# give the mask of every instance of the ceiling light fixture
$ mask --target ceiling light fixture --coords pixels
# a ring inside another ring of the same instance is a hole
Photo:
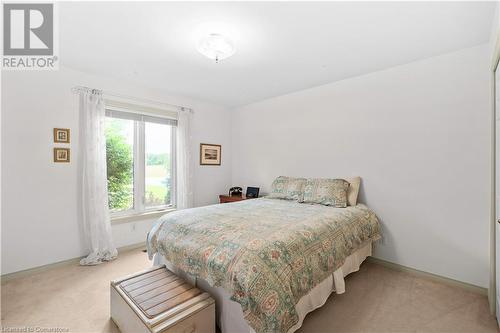
[[[229,39],[220,34],[215,33],[211,33],[201,39],[197,48],[200,53],[213,60],[217,63],[221,60],[225,59],[231,56],[235,53],[235,48],[232,43]]]

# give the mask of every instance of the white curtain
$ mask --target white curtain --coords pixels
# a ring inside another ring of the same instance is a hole
[[[183,209],[193,207],[192,173],[191,132],[190,128],[192,119],[192,110],[188,109],[184,109],[179,112],[177,130],[177,182],[176,186],[177,192],[177,209]]]
[[[79,97],[80,129],[81,175],[80,179],[82,202],[82,220],[84,233],[90,252],[87,257],[81,259],[80,265],[96,265],[116,258],[117,252],[112,239],[108,202],[105,127],[105,110],[102,92],[94,89],[78,88]]]

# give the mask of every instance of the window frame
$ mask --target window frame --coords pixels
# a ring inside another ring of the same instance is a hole
[[[177,172],[176,168],[177,154],[177,125],[167,125],[171,127],[171,156],[170,160],[171,180],[171,187],[170,185],[171,196],[170,204],[146,207],[145,200],[145,161],[146,157],[145,144],[145,129],[146,121],[142,120],[130,119],[133,123],[134,127],[133,150],[133,204],[132,208],[126,210],[116,211],[109,209],[110,219],[126,219],[130,217],[145,215],[151,215],[152,213],[172,210],[176,209],[177,189],[176,185]],[[106,105],[105,110],[113,113],[113,111],[124,112],[153,117],[174,120],[172,117],[165,116],[161,116],[157,114],[151,114],[107,106]],[[125,119],[118,117],[113,117],[106,114],[106,118],[110,118]]]

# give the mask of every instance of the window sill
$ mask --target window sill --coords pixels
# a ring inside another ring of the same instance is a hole
[[[120,224],[134,222],[142,220],[158,218],[168,213],[177,210],[174,208],[169,208],[161,210],[144,212],[136,214],[127,215],[121,216],[117,216],[111,217],[111,225],[115,225]]]

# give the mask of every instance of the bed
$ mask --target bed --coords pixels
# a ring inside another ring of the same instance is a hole
[[[379,222],[373,211],[361,204],[345,208],[336,208],[320,205],[311,205],[289,200],[260,198],[227,204],[209,206],[177,211],[163,216],[153,227],[148,236],[148,252],[151,259],[155,255],[155,263],[164,263],[171,269],[195,282],[201,288],[211,293],[217,301],[218,324],[223,332],[293,332],[299,328],[306,314],[324,303],[332,291],[344,292],[343,277],[351,272],[356,271],[363,260],[370,255],[372,242],[379,238]]]

